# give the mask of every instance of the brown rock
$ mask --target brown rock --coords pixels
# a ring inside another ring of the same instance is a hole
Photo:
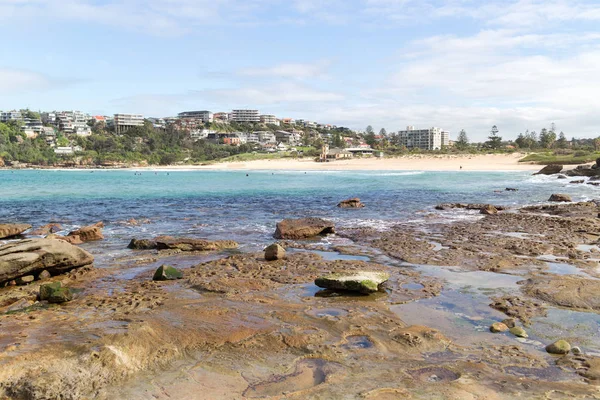
[[[505,332],[509,330],[509,327],[507,326],[503,323],[499,322],[495,322],[490,326],[490,330],[492,333],[496,333]]]
[[[156,249],[157,245],[156,241],[152,240],[144,239],[137,239],[133,238],[130,242],[128,246],[129,249],[140,250],[145,250]]]
[[[340,202],[337,206],[337,207],[344,208],[362,208],[366,206],[361,202],[359,198],[352,198],[350,199],[344,200]]]
[[[177,238],[166,236],[154,238],[157,250],[165,250],[170,249],[184,251],[216,251],[228,249],[234,249],[238,247],[238,242],[227,240],[210,241],[202,239]]]
[[[103,222],[98,222],[98,223],[78,229],[78,230],[70,232],[66,237],[78,237],[78,239],[65,239],[72,244],[80,244],[70,241],[73,240],[76,242],[79,240],[83,243],[91,241],[95,241],[104,239],[104,237],[101,230],[104,226]]]
[[[318,218],[304,218],[302,219],[288,219],[278,222],[274,236],[277,239],[303,239],[310,238],[315,236],[335,233],[335,227],[332,222]]]
[[[38,275],[38,279],[41,280],[49,279],[52,275],[46,270],[44,270]]]
[[[46,225],[45,225],[38,228],[30,232],[29,231],[29,235],[44,236],[49,234],[53,234],[62,230],[63,228],[61,224],[55,223],[51,223]]]
[[[536,173],[533,175],[550,175],[559,173],[562,171],[563,167],[562,165],[548,165],[546,166]]]
[[[8,238],[22,234],[25,231],[31,228],[32,226],[28,224],[0,224],[0,239]]]
[[[0,282],[10,281],[22,276],[39,274],[42,270],[47,270],[54,273],[61,273],[79,267],[92,264],[94,259],[91,254],[80,248],[60,240],[44,239],[29,239],[0,246]]]
[[[570,196],[565,194],[552,194],[548,201],[555,202],[571,202],[572,200]]]
[[[489,205],[489,204],[484,207],[480,209],[480,214],[491,215],[496,214],[498,213],[498,209],[492,205]]]
[[[269,261],[279,260],[284,258],[286,253],[285,249],[280,245],[276,243],[269,246],[265,249],[265,258],[268,262]]]

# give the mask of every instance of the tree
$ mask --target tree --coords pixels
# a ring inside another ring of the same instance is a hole
[[[501,146],[502,141],[502,137],[498,136],[499,131],[496,125],[494,125],[491,130],[490,132],[490,136],[488,136],[488,141],[486,142],[486,146],[492,149],[499,149]]]
[[[555,132],[551,131],[549,131],[545,128],[543,128],[540,133],[539,139],[540,145],[543,148],[551,148],[554,143],[556,140],[556,136]]]
[[[455,143],[455,147],[460,150],[464,150],[468,148],[469,146],[469,141],[465,130],[463,128],[459,133],[457,140]]]
[[[369,125],[368,127],[367,125],[365,139],[366,143],[370,145],[370,146],[374,146],[376,142],[374,131],[371,125]]]
[[[558,139],[555,144],[556,147],[560,149],[564,149],[568,147],[568,143],[565,135],[564,132],[561,131],[559,135]]]
[[[379,135],[382,135],[380,136],[385,137],[387,134],[387,132],[385,128],[381,128],[380,132],[379,130]]]
[[[371,125],[368,125],[365,131],[367,135],[368,134],[373,134],[374,132],[374,131]]]

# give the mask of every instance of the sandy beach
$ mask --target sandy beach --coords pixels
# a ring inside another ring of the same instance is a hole
[[[200,166],[180,166],[160,167],[160,169],[196,169],[219,170],[317,170],[321,171],[352,170],[393,170],[416,171],[455,171],[461,169],[465,171],[532,171],[539,170],[542,166],[517,162],[526,155],[518,152],[513,154],[459,155],[415,155],[393,158],[371,158],[343,160],[322,163],[316,162],[312,159],[280,159],[222,163]],[[156,167],[149,167],[150,170]]]

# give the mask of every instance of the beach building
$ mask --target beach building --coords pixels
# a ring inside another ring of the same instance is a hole
[[[242,109],[238,109],[236,110],[232,110],[231,114],[229,119],[232,121],[242,123],[256,123],[260,122],[260,115],[258,110]]]
[[[442,129],[435,127],[427,129],[416,129],[412,126],[408,126],[406,130],[402,131],[399,131],[396,137],[399,145],[404,146],[409,149],[417,148],[425,150],[437,150],[441,149],[443,144],[442,137]]]
[[[113,122],[115,129],[115,134],[120,134],[134,127],[140,127],[144,125],[144,119],[143,115],[139,114],[114,114],[114,122]]]

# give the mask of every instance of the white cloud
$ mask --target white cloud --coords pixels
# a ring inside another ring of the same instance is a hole
[[[23,69],[15,68],[0,68],[0,87],[3,95],[20,92],[38,91],[42,91],[55,88],[68,83],[67,81],[47,76],[41,73]]]
[[[283,63],[269,67],[259,68],[248,68],[238,71],[239,74],[243,76],[255,77],[278,78],[295,79],[322,78],[326,77],[327,70],[331,64],[331,62],[327,60],[323,60],[310,63]]]

